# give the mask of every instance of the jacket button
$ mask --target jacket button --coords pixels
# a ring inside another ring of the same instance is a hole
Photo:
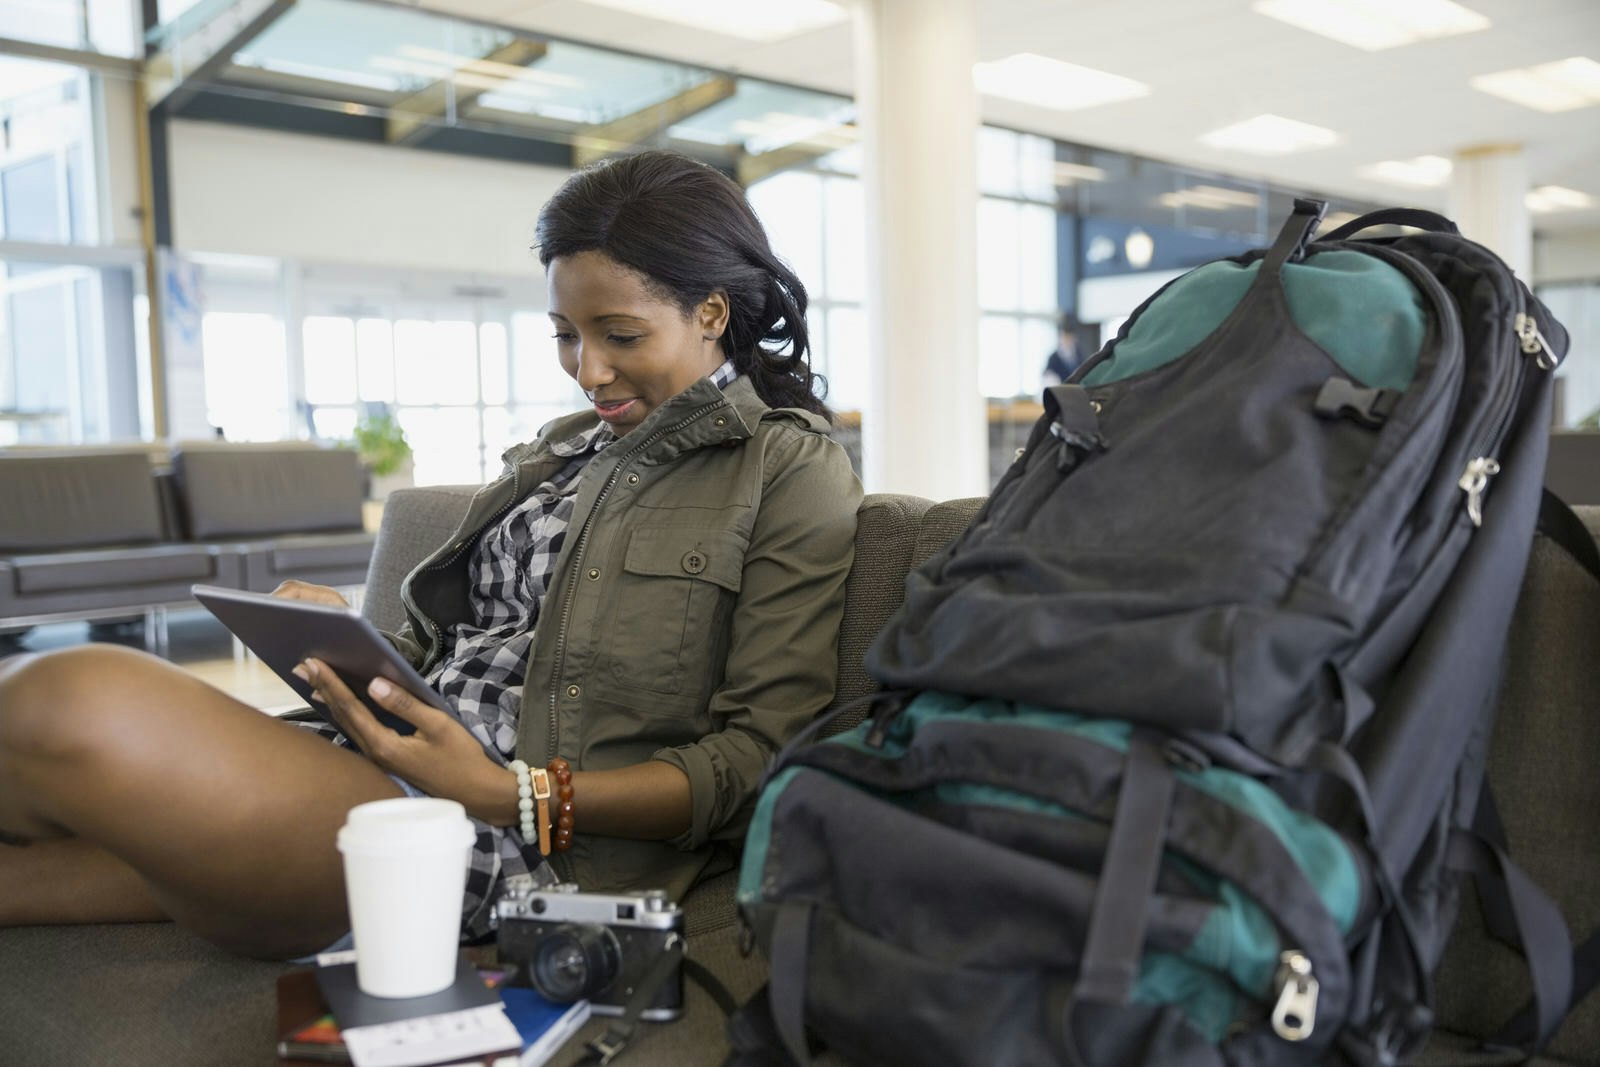
[[[600,576],[600,570],[592,568],[587,571],[587,577],[591,580],[597,580]]]
[[[683,570],[688,573],[697,575],[703,572],[707,561],[705,556],[698,551],[692,550],[684,555],[681,562]]]
[[[717,416],[714,420],[714,425],[718,427],[723,427],[727,425],[727,418],[724,416]]]
[[[577,698],[580,694],[581,691],[579,686],[575,684],[567,686],[566,691],[566,695],[570,698]]]
[[[640,480],[640,476],[636,473],[630,473],[626,480],[628,485],[636,485]]]

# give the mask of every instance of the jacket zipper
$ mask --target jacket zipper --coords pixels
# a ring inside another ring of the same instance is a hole
[[[565,643],[572,606],[578,585],[576,576],[582,561],[589,533],[595,517],[629,461],[663,437],[681,430],[726,402],[720,399],[695,410],[671,425],[658,430],[623,455],[598,493],[582,526],[572,554],[559,623],[552,677],[559,682],[564,661]],[[549,693],[549,720],[547,760],[558,755],[557,694],[558,685],[553,685]]]

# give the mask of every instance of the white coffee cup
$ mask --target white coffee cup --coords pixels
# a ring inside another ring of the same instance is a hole
[[[343,856],[347,896],[356,954],[356,973],[359,989],[368,995],[392,998],[418,997],[438,992],[452,985],[457,969],[459,930],[466,878],[476,831],[459,802],[434,798],[401,798],[365,803],[351,809],[336,841]]]

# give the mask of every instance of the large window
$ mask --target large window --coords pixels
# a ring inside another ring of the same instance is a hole
[[[512,444],[533,437],[542,423],[581,405],[583,399],[550,350],[548,321],[542,314],[459,309],[456,317],[428,317],[420,307],[393,319],[370,309],[360,316],[312,315],[305,318],[303,341],[305,402],[313,435],[326,439],[349,439],[360,417],[381,411],[394,412],[415,452],[415,480],[420,484],[478,482],[499,473],[501,453]]]
[[[0,445],[99,441],[140,435],[134,297],[141,276],[134,265],[78,263],[66,258],[59,262],[29,262],[0,259]]]
[[[98,238],[91,74],[70,65],[0,56],[0,240],[51,244],[94,243]]]
[[[93,74],[73,65],[0,56],[0,444],[53,444],[140,436],[141,421],[135,302],[144,288],[137,251],[94,248],[100,238]],[[51,28],[57,5],[40,2],[32,13],[38,24],[30,35],[17,25],[18,10],[8,5],[0,15],[0,31],[36,39]],[[58,35],[68,45],[80,40],[64,32]]]
[[[0,36],[71,49],[89,50],[126,57],[138,55],[138,28],[139,5],[131,0],[6,0],[0,7]]]
[[[413,449],[417,484],[476,483],[499,474],[503,452],[513,444],[532,439],[547,421],[585,405],[583,394],[559,366],[548,316],[532,306],[535,286],[524,280],[461,286],[446,278],[375,278],[317,281],[315,270],[305,297],[301,339],[301,387],[305,422],[301,432],[326,440],[349,439],[359,419],[382,412],[395,415]]]
[[[863,229],[864,197],[858,180],[853,177],[806,171],[789,171],[754,184],[747,195],[763,222],[775,252],[793,269],[808,290],[807,326],[814,369],[828,380],[827,403],[836,410],[857,411],[866,406],[868,374],[863,312],[865,243]]]
[[[980,385],[986,397],[1003,398],[1037,394],[1043,364],[1055,345],[1057,310],[1056,223],[1053,143],[1047,139],[986,127],[979,133],[978,152],[981,201],[978,207],[978,241]],[[748,194],[778,254],[797,271],[812,297],[808,318],[816,368],[829,378],[829,403],[839,410],[860,410],[867,401],[867,349],[863,309],[866,258],[864,200],[859,181],[850,174],[819,171],[788,171],[752,185]],[[844,152],[821,166],[852,169]]]
[[[1600,430],[1600,280],[1583,282],[1568,282],[1539,286],[1538,296],[1568,331],[1570,342],[1568,355],[1557,374],[1561,382],[1561,409],[1559,417],[1561,426]]]

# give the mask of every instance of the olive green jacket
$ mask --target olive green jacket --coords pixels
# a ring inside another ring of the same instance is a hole
[[[827,422],[801,410],[767,408],[743,375],[722,391],[705,378],[669,401],[587,463],[551,584],[543,600],[526,671],[516,754],[537,767],[559,754],[579,770],[612,769],[658,758],[680,768],[691,784],[692,824],[670,843],[584,835],[581,795],[576,797],[575,846],[555,857],[558,873],[591,890],[664,888],[676,899],[696,880],[731,866],[767,762],[834,697],[838,633],[862,490],[842,449],[827,436]],[[507,473],[477,493],[455,535],[409,575],[401,591],[409,623],[393,640],[425,672],[440,656],[442,630],[469,618],[467,560],[476,537],[568,461],[549,448],[596,424],[591,411],[552,422],[538,440],[506,452]]]

